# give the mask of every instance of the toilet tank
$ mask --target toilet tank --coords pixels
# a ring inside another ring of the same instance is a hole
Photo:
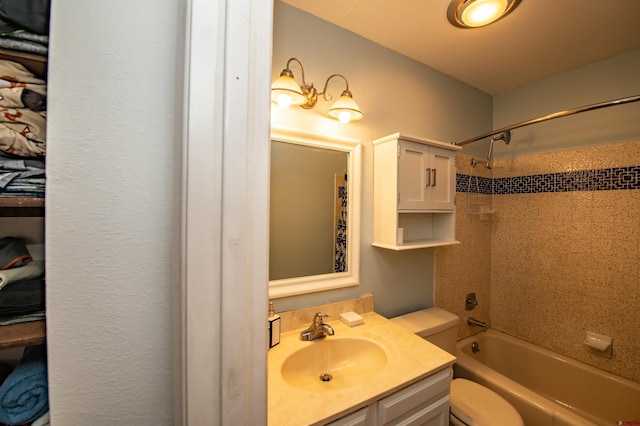
[[[449,312],[439,308],[434,307],[391,318],[393,322],[425,339],[451,354],[455,355],[456,344],[457,340],[457,327],[460,321],[459,317]]]

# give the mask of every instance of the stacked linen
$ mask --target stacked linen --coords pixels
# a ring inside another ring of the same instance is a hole
[[[41,35],[18,30],[13,32],[0,34],[0,47],[12,50],[16,50],[43,55],[48,55],[48,45],[49,39],[48,35]]]
[[[19,197],[44,198],[45,192],[45,165],[44,158],[46,151],[45,145],[46,133],[46,85],[44,81],[37,78],[22,65],[8,60],[0,60],[0,197]]]
[[[0,151],[0,197],[19,197],[44,198],[45,194],[45,162],[39,159],[14,157]]]
[[[49,408],[48,395],[46,352],[45,345],[26,347],[22,356],[17,366],[9,375],[0,387],[0,423],[8,425],[42,424],[48,424],[48,412]]]
[[[0,426],[50,426],[50,416],[49,412],[46,412],[45,414],[34,421],[33,422],[29,422],[16,425],[9,425],[5,423],[0,422]]]
[[[44,261],[34,260],[30,254],[24,241],[18,238],[10,237],[0,238],[0,326],[43,319],[45,315],[45,275]]]
[[[24,280],[18,282],[14,282],[7,285],[0,291],[0,325],[6,325],[21,322],[26,322],[25,319],[31,320],[44,318],[45,300],[45,283],[43,278]],[[41,264],[40,270],[44,271],[43,262],[37,262]],[[25,266],[24,268],[29,268],[29,266]]]
[[[7,60],[0,60],[0,150],[8,154],[19,157],[44,157],[46,150],[45,146],[46,134],[46,81],[37,78],[21,64]]]
[[[4,48],[43,55],[47,55],[48,51],[49,17],[50,13],[50,0],[0,0],[0,47]]]

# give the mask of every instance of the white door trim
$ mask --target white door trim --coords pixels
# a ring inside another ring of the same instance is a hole
[[[186,425],[267,424],[266,332],[268,265],[269,99],[273,5],[271,0],[192,0],[187,3],[183,182],[183,276],[182,331],[182,423]]]

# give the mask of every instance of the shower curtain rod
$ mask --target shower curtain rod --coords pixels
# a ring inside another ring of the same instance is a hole
[[[486,133],[480,136],[457,143],[454,145],[463,146],[478,141],[487,137],[529,125],[545,121],[570,115],[602,108],[640,101],[640,95],[636,95],[619,99],[612,100],[572,109],[558,112],[550,114],[533,119],[525,121]]]

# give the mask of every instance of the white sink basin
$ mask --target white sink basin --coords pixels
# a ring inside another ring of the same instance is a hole
[[[387,362],[387,356],[383,349],[375,343],[366,339],[352,338],[339,338],[327,337],[321,340],[310,342],[304,347],[291,354],[284,362],[281,369],[282,377],[291,385],[306,390],[312,391],[338,389],[361,384],[385,368]]]

